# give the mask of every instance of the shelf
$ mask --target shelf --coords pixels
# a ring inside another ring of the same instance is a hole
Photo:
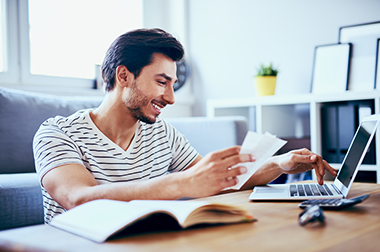
[[[369,99],[380,99],[380,91],[375,90],[370,92],[359,92],[347,91],[342,93],[328,94],[320,94],[316,95],[309,93],[304,94],[286,95],[279,95],[260,97],[245,98],[231,99],[211,99],[207,101],[208,108],[218,108],[255,106],[276,105],[296,104],[313,103],[335,102],[344,101],[362,100]],[[212,110],[207,114],[212,117]]]
[[[355,103],[366,103],[368,100],[373,106],[372,113],[380,113],[380,90],[374,90],[370,92],[347,91],[342,93],[330,94],[321,94],[315,95],[310,93],[290,95],[279,95],[259,97],[232,99],[212,99],[207,101],[207,117],[240,115],[247,118],[249,130],[255,131],[261,133],[269,132],[281,138],[290,139],[304,139],[309,142],[308,148],[313,152],[322,155],[322,120],[321,111],[323,107],[334,105],[334,103],[344,106]],[[362,165],[359,171],[368,172],[375,172],[376,176],[375,181],[380,184],[380,163],[376,165]],[[376,146],[380,146],[380,134],[376,134],[374,141]],[[375,160],[380,160],[380,147],[376,149]],[[341,166],[337,164],[333,164],[337,169]]]

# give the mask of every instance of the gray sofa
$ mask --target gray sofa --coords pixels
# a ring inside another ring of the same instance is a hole
[[[43,207],[41,191],[39,181],[35,172],[32,148],[32,139],[40,124],[48,118],[57,115],[67,116],[80,109],[98,106],[101,102],[101,98],[73,97],[67,98],[13,90],[0,87],[0,230],[38,224],[43,223]],[[221,117],[212,119],[203,117],[193,117],[189,118],[167,118],[176,128],[186,136],[194,147],[203,155],[209,152],[242,143],[247,131],[247,124],[244,117]]]

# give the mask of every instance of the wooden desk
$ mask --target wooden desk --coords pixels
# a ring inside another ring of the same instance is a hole
[[[39,225],[3,231],[0,232],[0,251],[119,251],[219,251],[328,251],[380,251],[380,184],[355,183],[350,191],[349,198],[368,193],[372,194],[366,201],[349,209],[340,211],[324,211],[325,217],[325,225],[313,225],[302,227],[298,224],[298,215],[302,210],[297,206],[298,202],[248,202],[249,191],[245,191],[209,197],[208,199],[215,201],[222,201],[235,204],[242,204],[248,207],[258,220],[257,222],[199,228],[186,230],[143,234],[116,239],[99,244],[46,225]]]

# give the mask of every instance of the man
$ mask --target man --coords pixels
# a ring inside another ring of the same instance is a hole
[[[184,197],[199,197],[210,196],[236,184],[238,180],[237,176],[246,172],[246,168],[237,164],[256,160],[252,155],[239,154],[240,147],[236,146],[201,157],[175,128],[158,117],[164,107],[174,103],[173,85],[176,81],[176,62],[183,58],[184,52],[181,44],[169,34],[159,29],[140,29],[123,34],[113,42],[106,54],[102,67],[102,75],[105,83],[106,94],[103,102],[98,108],[79,111],[71,116],[50,118],[42,124],[35,136],[33,145],[37,171],[39,175],[44,198],[45,222],[49,222],[54,216],[85,202],[97,199],[110,199],[128,201],[135,199],[178,199]],[[244,186],[244,190],[255,185],[268,183],[283,173],[300,173],[315,168],[319,183],[323,183],[323,176],[326,169],[335,176],[336,172],[321,157],[303,149],[272,158],[256,172]]]

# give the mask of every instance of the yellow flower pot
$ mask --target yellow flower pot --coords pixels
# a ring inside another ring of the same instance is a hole
[[[276,76],[257,76],[255,77],[256,91],[258,96],[264,96],[273,95],[275,94],[276,82]]]

